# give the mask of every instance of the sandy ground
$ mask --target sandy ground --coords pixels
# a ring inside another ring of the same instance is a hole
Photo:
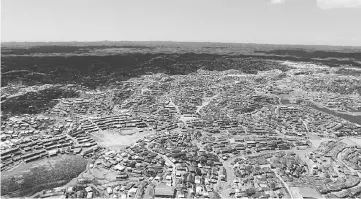
[[[116,178],[117,172],[110,170],[109,170],[102,168],[95,168],[95,169],[88,170],[90,171],[86,174],[86,176],[88,179],[92,177],[89,176],[92,176],[98,180],[99,182],[106,183],[113,181],[116,181]],[[84,173],[83,176],[84,178]]]
[[[103,131],[92,135],[93,137],[100,146],[103,146],[112,149],[121,149],[136,142],[138,140],[150,134],[155,133],[152,131],[146,131],[141,133],[137,132],[139,131],[135,128],[126,130],[106,131]]]
[[[302,150],[292,149],[292,151],[296,153],[300,158],[300,159],[308,165],[309,169],[312,168],[313,164],[314,164],[307,156],[307,154],[317,149],[321,144],[323,142],[331,140],[332,139],[325,138],[321,138],[315,135],[309,135],[310,139],[309,140],[311,141],[312,145],[311,147],[304,150]]]
[[[351,138],[346,138],[341,141],[349,145],[350,146],[357,145],[361,146],[361,140],[360,138],[356,138],[350,137]]]
[[[309,137],[309,139],[312,144],[312,150],[316,150],[320,145],[322,142],[327,141],[332,139],[322,138],[321,138],[316,135],[314,135],[310,134]]]
[[[199,119],[196,117],[186,117],[182,115],[183,116],[180,116],[179,120],[185,123],[188,121],[193,120]]]

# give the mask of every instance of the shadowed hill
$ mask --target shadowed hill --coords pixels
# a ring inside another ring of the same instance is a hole
[[[208,70],[219,70],[238,69],[246,73],[254,74],[258,71],[273,69],[288,70],[285,66],[272,61],[288,60],[293,61],[302,61],[325,64],[331,66],[349,65],[361,68],[361,48],[353,47],[303,46],[241,44],[205,43],[153,42],[65,42],[51,43],[2,43],[2,65],[1,69],[2,75],[1,83],[3,87],[14,81],[22,81],[25,85],[48,84],[66,84],[71,83],[83,85],[90,88],[108,85],[118,81],[123,81],[133,77],[151,73],[164,73],[172,75],[180,74],[185,75],[201,69]]]
[[[163,73],[171,75],[175,75],[179,74],[184,75],[197,71],[198,69],[211,70],[218,70],[239,69],[246,73],[256,73],[260,70],[277,69],[286,70],[286,68],[274,62],[266,61],[265,59],[255,58],[251,56],[246,56],[241,58],[207,54],[202,54],[186,53],[184,54],[133,54],[102,56],[13,56],[3,57],[2,62],[2,86],[5,86],[14,81],[21,80],[25,85],[46,84],[66,84],[70,83],[79,84],[92,88],[102,85],[108,85],[117,81],[123,81],[133,77],[151,73]]]

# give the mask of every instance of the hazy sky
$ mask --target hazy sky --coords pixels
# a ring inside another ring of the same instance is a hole
[[[2,0],[1,13],[1,41],[97,41],[101,40],[162,41],[202,41],[225,42],[276,43],[285,44],[317,44],[340,45],[356,45],[361,46],[361,0]]]

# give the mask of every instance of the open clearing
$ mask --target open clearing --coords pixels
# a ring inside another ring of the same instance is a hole
[[[352,146],[353,145],[357,145],[361,146],[361,139],[359,138],[346,138],[348,139],[344,139],[343,142],[347,143],[347,144]]]
[[[135,128],[131,129],[122,130],[110,131],[103,131],[92,135],[93,137],[100,146],[102,146],[113,149],[121,149],[136,142],[138,140],[148,135],[153,133],[153,131],[137,132],[139,131]]]
[[[329,141],[330,139],[325,138],[321,138],[316,135],[309,135],[310,140],[312,144],[312,146],[306,149],[302,150],[292,149],[292,151],[296,153],[301,159],[303,161],[307,164],[309,168],[313,168],[312,167],[314,163],[308,158],[307,154],[317,149],[321,144],[323,142]]]

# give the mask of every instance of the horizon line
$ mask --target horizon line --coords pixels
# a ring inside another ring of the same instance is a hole
[[[162,40],[92,40],[84,41],[76,40],[70,41],[72,40],[66,41],[32,41],[18,40],[14,40],[12,41],[1,41],[1,44],[6,43],[71,43],[69,42],[79,43],[94,42],[92,43],[101,42],[151,42],[155,42],[176,43],[209,43],[230,44],[246,44],[267,45],[275,45],[296,46],[323,46],[344,47],[361,47],[361,45],[342,45],[322,44],[302,44],[296,43],[298,44],[282,43],[265,43],[245,42],[231,42],[211,41],[182,41]]]

